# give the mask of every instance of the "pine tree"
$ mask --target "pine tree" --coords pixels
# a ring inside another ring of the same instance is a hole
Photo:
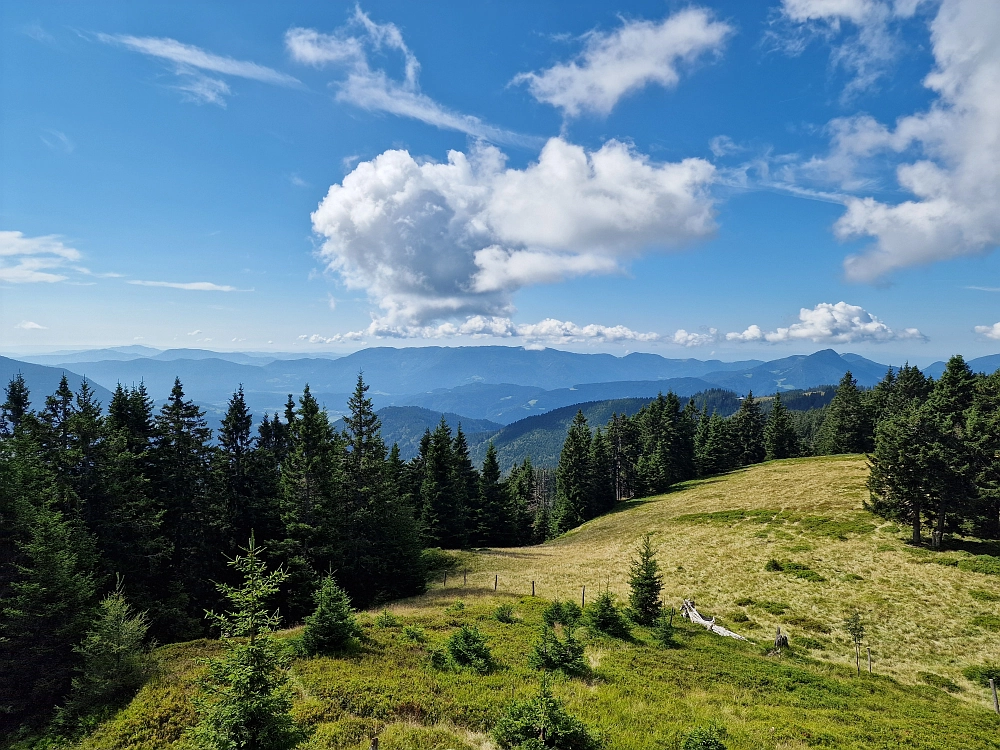
[[[592,481],[591,464],[591,433],[585,416],[580,409],[571,424],[561,452],[556,474],[557,487],[555,505],[551,514],[554,534],[561,534],[587,521],[591,494]]]
[[[277,593],[285,575],[280,569],[268,573],[262,558],[263,549],[257,547],[252,537],[244,555],[238,555],[229,565],[243,577],[239,588],[219,584],[219,591],[230,603],[232,610],[222,615],[209,613],[209,620],[221,630],[224,656],[206,660],[208,674],[199,682],[201,693],[195,702],[201,719],[192,734],[198,746],[212,750],[291,750],[303,737],[291,718],[292,696],[288,678],[289,657],[271,633],[281,624],[277,613],[268,611],[266,602]]]
[[[119,580],[115,590],[103,598],[99,606],[97,617],[81,643],[75,649],[82,661],[77,676],[73,678],[70,698],[61,714],[64,721],[109,709],[117,708],[127,703],[143,684],[151,673],[153,666],[147,650],[146,637],[149,625],[145,613],[135,613],[126,600]]]
[[[629,600],[631,616],[640,625],[653,625],[659,616],[662,608],[661,594],[662,588],[662,577],[656,557],[657,550],[653,547],[651,536],[648,532],[643,538],[630,564],[630,589]]]
[[[425,545],[456,549],[466,544],[464,508],[457,505],[457,499],[452,483],[455,475],[451,431],[443,417],[431,436],[424,461],[423,474],[420,490],[421,502],[421,513],[420,522]]]
[[[747,397],[742,401],[740,410],[732,418],[731,432],[736,442],[734,461],[736,466],[748,466],[763,461],[766,453],[765,442],[765,420],[758,401],[754,399],[752,391],[749,391]]]
[[[594,517],[612,510],[617,502],[611,447],[606,435],[599,427],[595,432],[591,445],[590,457],[591,477],[590,500],[588,513],[589,517]]]
[[[479,475],[471,460],[467,440],[460,423],[456,426],[456,433],[452,444],[451,457],[452,455],[451,485],[453,494],[454,511],[457,515],[456,526],[461,528],[461,534],[467,544],[472,525],[472,517],[475,513],[475,507],[479,498]]]
[[[861,391],[849,370],[841,379],[835,396],[828,407],[826,416],[817,438],[816,450],[820,454],[827,455],[853,453],[863,453],[871,450],[873,443],[873,425]]]
[[[510,504],[507,497],[506,489],[501,481],[501,473],[495,448],[491,440],[488,444],[479,481],[478,500],[475,505],[476,513],[473,519],[473,543],[479,546],[506,546],[517,543]]]
[[[217,454],[218,472],[226,505],[225,513],[229,544],[241,539],[245,539],[255,532],[267,537],[273,525],[259,492],[254,451],[254,440],[252,436],[253,417],[246,403],[242,384],[229,400],[227,411],[222,421],[218,434],[219,450]]]
[[[765,460],[792,458],[800,455],[799,439],[787,410],[781,401],[780,395],[776,392],[764,431]]]
[[[332,576],[325,576],[314,595],[316,607],[312,614],[305,618],[302,642],[305,652],[310,655],[329,654],[341,650],[361,634],[349,597],[337,584]]]
[[[705,427],[699,426],[702,438],[700,450],[696,455],[699,476],[711,476],[731,470],[734,466],[735,459],[732,432],[729,422],[725,420],[714,411],[710,417],[701,417]]]
[[[30,406],[30,393],[22,373],[17,373],[9,382],[5,390],[6,400],[0,407],[0,430],[5,434],[13,434],[23,421],[25,417],[31,413]]]

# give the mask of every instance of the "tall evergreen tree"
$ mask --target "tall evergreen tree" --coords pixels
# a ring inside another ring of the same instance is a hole
[[[610,443],[606,434],[599,427],[595,432],[591,444],[590,458],[591,476],[590,499],[588,513],[590,518],[612,510],[617,502],[614,478],[613,462]]]
[[[643,537],[630,563],[630,571],[629,582],[630,586],[629,605],[632,618],[639,624],[649,626],[654,625],[662,609],[661,593],[662,589],[662,577],[651,535],[647,533]]]
[[[776,393],[764,430],[765,459],[769,460],[791,458],[800,455],[799,439],[793,423],[781,400],[780,393]]]
[[[476,514],[472,517],[473,523],[472,543],[478,546],[508,546],[517,543],[513,517],[505,486],[501,481],[501,472],[495,447],[492,442],[488,443],[481,473],[479,479],[478,500],[475,504]]]
[[[863,396],[850,370],[841,379],[834,397],[828,407],[826,416],[817,438],[816,453],[829,455],[833,454],[862,453],[871,450],[874,439],[872,422]]]
[[[455,477],[452,436],[450,429],[443,417],[431,436],[424,461],[422,481],[420,489],[421,503],[421,513],[420,522],[425,545],[454,549],[463,547],[466,543],[465,508],[458,504],[459,497],[452,486]]]
[[[591,457],[591,432],[583,412],[579,410],[570,427],[561,452],[556,474],[556,494],[555,505],[552,512],[552,526],[555,534],[560,534],[579,525],[588,519],[592,484]]]
[[[22,373],[17,373],[9,382],[5,389],[6,400],[0,407],[0,428],[6,434],[12,434],[30,412],[30,392]]]
[[[754,399],[752,391],[749,391],[747,397],[743,399],[740,410],[732,418],[731,431],[736,444],[735,449],[734,463],[739,466],[746,466],[764,461],[766,451],[764,435],[765,431],[765,419],[758,401]]]

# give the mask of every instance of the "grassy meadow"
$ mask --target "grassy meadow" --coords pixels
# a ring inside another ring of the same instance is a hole
[[[293,670],[297,718],[312,732],[304,748],[363,748],[377,729],[383,750],[481,750],[491,745],[487,732],[512,698],[525,698],[537,690],[539,674],[527,664],[546,603],[554,598],[579,600],[583,585],[590,600],[605,586],[623,598],[627,591],[628,559],[642,533],[653,532],[664,574],[664,600],[675,608],[683,598],[695,598],[700,611],[751,639],[748,643],[722,638],[678,619],[678,648],[661,649],[647,629],[637,628],[628,642],[581,633],[591,671],[584,678],[555,677],[553,689],[570,711],[603,736],[608,750],[670,750],[696,725],[723,726],[729,750],[810,748],[1000,748],[1000,716],[994,715],[987,690],[963,677],[963,667],[1000,660],[1000,576],[974,572],[961,562],[991,551],[968,540],[938,554],[906,545],[906,530],[873,518],[862,509],[867,468],[861,456],[772,461],[721,477],[691,482],[668,495],[636,501],[540,547],[454,553],[446,584],[442,575],[425,596],[361,615],[364,636],[356,649],[336,658],[296,659]],[[161,647],[162,672],[126,707],[78,744],[87,749],[186,747],[185,730],[196,719],[190,700],[202,658],[218,648],[211,640]],[[488,636],[498,667],[488,675],[433,666],[431,655],[462,624],[473,624]],[[876,674],[854,675],[854,651],[841,623],[852,607],[864,613]],[[779,656],[767,654],[776,626],[790,633],[792,648]],[[493,614],[500,603],[514,604],[515,622],[501,623]],[[281,633],[288,640],[298,636],[295,629]]]

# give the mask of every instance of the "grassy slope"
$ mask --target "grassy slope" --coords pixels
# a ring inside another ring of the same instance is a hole
[[[862,512],[864,459],[843,457],[768,463],[721,478],[696,482],[667,496],[635,503],[542,547],[461,554],[461,564],[469,569],[467,586],[454,574],[424,597],[397,605],[391,610],[403,623],[422,627],[426,642],[407,640],[401,627],[379,627],[365,614],[366,641],[356,653],[341,658],[298,661],[294,668],[298,717],[314,729],[310,748],[362,747],[376,723],[381,727],[384,750],[460,750],[484,747],[486,731],[510,697],[530,694],[538,677],[527,665],[527,654],[537,632],[544,597],[578,597],[583,584],[590,595],[604,584],[624,595],[629,551],[646,529],[657,534],[665,573],[665,598],[676,605],[681,597],[695,597],[703,614],[717,616],[759,643],[738,643],[681,623],[682,648],[664,651],[653,646],[648,632],[639,628],[633,643],[597,639],[588,642],[587,655],[595,671],[589,680],[559,680],[554,689],[583,720],[606,735],[610,750],[669,748],[696,723],[718,722],[729,729],[729,748],[802,748],[820,745],[847,748],[1000,748],[1000,718],[990,712],[985,691],[961,678],[962,666],[1000,658],[995,636],[967,623],[997,606],[971,598],[970,590],[1000,594],[1000,579],[926,562],[936,557],[906,548],[899,530],[882,525]],[[167,666],[163,677],[146,687],[131,705],[82,743],[86,749],[182,747],[182,728],[194,719],[188,700],[199,657],[215,648],[209,641],[162,648]],[[434,670],[428,663],[427,648],[442,644],[458,624],[475,622],[489,637],[502,668],[488,677]],[[854,605],[869,614],[877,675],[854,678],[850,646],[839,629],[845,610]],[[827,580],[818,582],[762,569],[770,557],[804,563]],[[780,622],[800,646],[780,658],[764,656],[764,645]],[[921,670],[943,675],[962,688],[956,695],[917,682]],[[515,602],[520,622],[504,625],[490,618],[499,601]],[[767,510],[775,513],[719,513],[734,510]],[[742,611],[759,627],[736,621]],[[773,614],[776,602],[788,606],[783,615]],[[527,597],[533,579],[540,598]],[[743,597],[752,597],[756,604],[737,606]],[[493,594],[494,575],[499,575],[499,593]],[[467,606],[447,608],[460,598]]]

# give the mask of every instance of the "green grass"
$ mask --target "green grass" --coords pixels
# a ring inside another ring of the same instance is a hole
[[[647,629],[635,627],[631,641],[594,637],[578,628],[590,669],[585,679],[554,678],[553,689],[570,711],[606,739],[607,750],[673,750],[694,726],[725,726],[729,750],[797,750],[817,746],[843,748],[1000,748],[1000,725],[983,680],[1000,661],[1000,644],[992,631],[969,623],[985,615],[981,602],[1000,595],[1000,580],[961,567],[976,557],[950,552],[959,565],[922,565],[943,555],[908,547],[899,533],[863,512],[865,458],[852,456],[773,462],[690,484],[661,497],[629,503],[622,511],[594,520],[550,543],[533,548],[432,553],[438,570],[468,571],[467,586],[461,573],[439,578],[428,595],[389,607],[393,626],[378,626],[379,611],[360,616],[364,636],[358,650],[333,658],[298,659],[294,664],[295,716],[312,734],[305,747],[362,750],[378,728],[382,750],[489,750],[488,731],[512,699],[525,699],[537,691],[538,673],[527,663],[548,603],[554,599],[579,601],[583,585],[591,602],[605,587],[620,598],[627,594],[628,559],[644,532],[653,532],[663,570],[665,603],[678,608],[681,598],[694,598],[704,616],[718,615],[750,641],[720,638],[675,616],[678,649],[659,649]],[[164,671],[129,705],[78,745],[81,750],[184,749],[184,731],[195,719],[190,701],[201,658],[218,647],[211,641],[159,648]],[[463,625],[485,634],[495,665],[489,673],[435,667],[432,658]],[[877,673],[854,676],[854,649],[841,623],[855,607],[865,617]],[[796,563],[826,579],[821,582],[764,570],[766,560],[788,561],[793,554]],[[767,656],[776,626],[789,633],[791,646],[779,656]],[[502,622],[495,616],[500,605],[513,605],[513,622]],[[728,521],[704,520],[723,511]],[[530,598],[531,580],[540,596]]]
[[[957,565],[961,570],[989,575],[1000,575],[1000,558],[988,555],[979,555],[970,558],[962,559],[957,561]]]

